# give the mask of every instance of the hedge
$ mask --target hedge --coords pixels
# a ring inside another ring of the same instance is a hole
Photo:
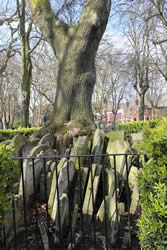
[[[20,134],[27,136],[29,136],[33,134],[35,132],[39,131],[40,127],[34,127],[32,128],[24,128],[12,129],[4,130],[0,130],[0,142],[7,140],[8,140],[12,139],[15,135]]]
[[[140,195],[140,203],[142,212],[141,217],[138,221],[139,230],[138,235],[142,249],[159,250],[163,250],[167,249],[167,184],[166,186],[167,180],[167,118],[163,118],[159,123],[156,128],[151,129],[147,127],[144,132],[144,137],[143,141],[138,144],[138,149],[142,154],[146,154],[147,160],[144,164],[143,170],[138,176]]]
[[[14,182],[15,182],[17,175],[16,161],[12,160],[11,157],[13,157],[14,148],[10,146],[7,146],[0,144],[0,224],[3,222],[4,216],[7,211],[11,209],[11,205],[9,202],[9,198],[11,197],[12,193],[12,187]]]
[[[160,120],[150,120],[148,121],[136,121],[124,123],[119,123],[118,126],[118,130],[124,130],[126,134],[129,134],[138,133],[142,131],[143,131],[143,129],[147,127],[149,128],[153,128],[157,126],[159,124]]]

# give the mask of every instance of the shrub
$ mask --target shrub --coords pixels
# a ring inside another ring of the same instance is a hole
[[[10,146],[5,147],[4,145],[0,144],[0,223],[2,223],[5,214],[11,207],[9,203],[9,199],[12,193],[12,187],[16,174],[16,168],[14,160],[10,159],[13,155],[14,148],[13,148]]]
[[[126,123],[122,123],[118,124],[118,129],[120,130],[124,130],[126,134],[129,134],[138,133],[142,131],[143,131],[143,129],[147,127],[152,128],[156,127],[158,125],[159,121],[160,120],[152,120],[148,121],[135,121]]]
[[[166,187],[167,179],[167,123],[167,119],[165,118],[160,121],[158,126],[153,129],[145,128],[144,135],[144,140],[138,144],[138,148],[142,153],[146,154],[147,160],[144,164],[143,172],[138,176],[140,192],[140,201],[142,213],[141,217],[138,221],[139,230],[138,235],[141,245],[143,249],[156,249],[163,250],[167,249],[167,185]]]
[[[12,139],[15,135],[20,134],[27,136],[29,136],[33,134],[34,132],[39,131],[40,128],[39,127],[35,127],[33,128],[24,128],[12,129],[4,130],[0,130],[0,142],[5,141],[3,140],[8,140]]]
[[[15,120],[13,124],[13,129],[19,129],[17,128],[21,127],[21,120]]]

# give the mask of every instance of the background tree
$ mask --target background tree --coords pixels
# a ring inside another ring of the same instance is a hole
[[[131,69],[131,82],[139,97],[139,118],[140,120],[144,120],[145,98],[146,92],[148,91],[149,87],[149,77],[151,69],[151,47],[149,39],[149,28],[147,24],[139,22],[139,20],[135,17],[137,16],[131,16],[128,27],[128,31],[126,33],[130,48],[129,55],[130,59],[129,62],[129,66]]]
[[[167,92],[167,88],[166,83],[164,79],[158,70],[156,71],[158,72],[152,72],[152,74],[150,80],[149,89],[146,94],[146,101],[152,108],[156,108],[164,102],[164,97],[165,97]]]
[[[31,33],[33,32],[33,23],[31,18],[26,15],[25,4],[25,0],[21,0],[21,3],[19,3],[19,0],[17,0],[17,9],[19,21],[19,27],[21,44],[22,70],[22,86],[21,84],[22,92],[22,126],[24,127],[28,127],[29,125],[29,117],[30,99],[31,93],[32,73],[32,64],[31,55],[34,50],[38,45],[40,43],[41,37],[41,35],[38,39],[34,45],[32,41],[32,37]],[[31,47],[30,45],[31,42]]]
[[[145,11],[145,22],[147,22],[151,24],[152,30],[152,41],[155,46],[156,51],[156,55],[155,66],[159,71],[166,81],[167,81],[167,56],[166,49],[167,41],[166,37],[167,33],[167,19],[166,12],[167,4],[165,0],[157,1],[159,0],[150,0],[149,10],[149,12],[147,8]]]
[[[103,50],[103,55],[100,50],[100,54],[97,58],[97,82],[95,87],[94,96],[94,105],[93,105],[96,112],[102,117],[102,113],[107,119],[106,115],[107,109],[107,104],[111,104],[112,106],[113,121],[112,124],[113,129],[115,129],[116,116],[120,106],[121,101],[123,100],[124,96],[128,83],[128,76],[124,66],[126,66],[125,57],[120,50],[114,47],[110,44],[106,45],[103,46],[107,49]]]
[[[17,13],[16,9],[12,9],[12,11],[10,12],[8,12],[8,6],[7,4],[4,6],[0,6],[2,7],[2,11],[0,13],[0,26],[1,30],[0,41],[0,53],[1,57],[0,66],[0,76],[2,76],[6,69],[9,61],[16,53],[18,51],[16,45],[17,38],[18,38],[16,34],[17,30],[14,26],[13,24],[16,20]]]
[[[19,93],[20,87],[20,81],[21,83],[20,76],[19,62],[18,60],[15,55],[15,57],[11,58],[8,64],[4,73],[3,72],[3,77],[0,77],[0,128],[3,129],[7,129],[12,128],[15,119],[20,119],[21,112],[19,112],[20,110],[19,99],[20,91]]]
[[[18,41],[17,28],[15,24],[17,20],[17,14],[16,7],[12,6],[10,9],[8,2],[1,2],[0,23],[0,54],[1,58],[0,65],[0,129],[6,129],[11,128],[16,117],[18,108],[18,91],[19,81],[17,81],[19,72],[18,64],[17,66],[18,61],[16,56],[19,51],[18,45]]]

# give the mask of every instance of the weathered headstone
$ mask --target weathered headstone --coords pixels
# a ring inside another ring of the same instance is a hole
[[[101,129],[96,129],[95,134],[94,132],[93,142],[92,149],[91,153],[95,155],[102,154],[103,152],[104,140],[105,136],[104,135],[104,131]],[[97,156],[95,156],[93,160],[94,163],[96,164],[100,164],[101,161],[101,157]]]
[[[59,200],[59,204],[60,220],[60,226],[59,224],[59,220],[58,213],[56,213],[55,224],[56,222],[56,231],[63,232],[68,225],[69,227],[69,199],[67,194],[65,193],[63,193],[60,198]],[[53,217],[53,212],[52,215]]]
[[[47,174],[47,170],[48,169],[44,169],[44,164],[46,165],[43,159],[37,158],[33,161],[32,159],[25,159],[23,163],[23,174],[24,180],[22,184],[22,177],[21,177],[19,190],[19,194],[22,195],[23,195],[23,185],[22,185],[24,182],[24,186],[25,196],[26,200],[28,201],[31,195],[35,192],[34,188],[36,189],[37,186],[39,182],[41,173],[45,171],[46,170],[46,174]],[[44,144],[41,144],[32,149],[32,150],[29,156],[31,157],[36,156],[42,155],[45,151],[47,155],[52,154],[52,150],[47,148],[49,147],[48,146]],[[35,178],[35,182],[34,184],[34,180]],[[35,184],[35,188],[34,186]]]
[[[69,191],[74,180],[75,174],[75,169],[74,162],[70,160],[64,164],[60,171],[58,182],[58,184],[59,190],[56,190],[56,192],[53,207],[51,217],[54,221],[57,220],[59,211],[58,204],[64,193],[67,194],[68,194]],[[63,209],[63,208],[64,207],[60,208]]]
[[[107,225],[108,237],[110,240],[111,244],[114,244],[116,241],[118,230],[118,225],[119,221],[117,221],[117,216],[116,203],[115,193],[114,192],[113,196],[105,196],[105,206],[104,204],[104,200],[103,200],[96,216],[97,221],[104,225],[106,221]]]
[[[74,147],[71,152],[71,156],[74,155],[84,155],[88,153],[88,136],[79,136],[76,142]],[[77,157],[71,157],[71,161],[73,161],[75,165],[75,168],[78,169],[79,169],[79,164],[80,163],[80,166],[81,167],[83,165],[84,157],[80,157],[80,162],[79,161],[79,158]]]
[[[105,132],[105,137],[106,137],[111,140],[113,141],[118,140],[124,140],[125,139],[125,135],[124,131],[114,131],[112,130],[110,131],[106,133]]]
[[[130,146],[128,142],[121,140],[116,140],[114,141],[111,139],[108,144],[107,151],[108,154],[123,154],[127,153],[130,148]],[[115,160],[116,166],[116,171],[121,175],[123,175],[124,170],[125,166],[125,156],[123,155],[119,155],[115,157],[117,159]],[[112,170],[114,167],[114,156],[110,156],[110,163]]]
[[[19,234],[23,233],[25,230],[24,219],[24,215],[23,210],[24,212],[23,201],[23,197],[19,195],[15,195],[14,198],[14,203],[15,211],[14,209],[15,215],[15,221],[17,236],[17,242],[19,242]],[[13,212],[12,210],[6,214],[5,220],[5,224],[6,242],[7,248],[10,249],[12,248],[12,243],[14,246],[14,236],[15,238],[13,227],[13,222],[14,224],[13,217]],[[28,225],[29,221],[30,214],[28,210],[26,212],[26,217],[27,223]]]
[[[78,215],[78,211],[80,207],[81,208],[83,199],[84,197],[84,193],[86,185],[86,183],[88,175],[88,170],[87,166],[86,168],[81,167],[80,170],[77,171],[77,179],[74,191],[73,206],[72,226],[72,237],[75,237],[75,229]]]
[[[138,170],[137,168],[132,166],[129,174],[129,185],[131,192],[131,196],[130,213],[132,214],[136,214],[134,213],[138,210],[139,206],[138,204],[139,198],[139,191],[137,178]]]
[[[54,136],[50,134],[47,134],[43,136],[39,142],[39,144],[44,144],[49,145],[47,146],[53,148],[53,147],[55,143],[55,137]]]
[[[112,196],[114,193],[116,188],[115,185],[116,183],[114,171],[113,169],[106,169],[105,181],[106,195],[108,195]]]
[[[55,197],[57,186],[58,177],[61,169],[67,160],[66,158],[62,158],[57,166],[56,165],[55,161],[54,164],[52,162],[52,169],[53,175],[50,191],[48,203],[49,213],[52,214],[52,210]],[[56,172],[57,172],[57,176],[56,177]],[[56,170],[57,167],[57,171]]]
[[[15,150],[15,156],[21,156],[21,150],[23,146],[24,145],[25,145],[27,141],[28,140],[26,136],[19,134],[17,135],[13,138],[13,142]]]
[[[83,213],[85,222],[88,223],[90,222],[93,214],[93,210],[95,205],[97,192],[98,190],[99,183],[100,179],[101,171],[101,166],[96,164],[91,164],[93,165],[89,167],[91,168],[90,170],[88,182],[86,191],[83,206]]]

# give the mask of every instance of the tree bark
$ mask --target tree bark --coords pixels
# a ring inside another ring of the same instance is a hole
[[[32,29],[32,20],[30,23],[28,27],[28,31],[26,33],[25,26],[25,0],[22,0],[21,7],[21,11],[19,7],[19,2],[17,2],[17,6],[19,19],[20,28],[21,42],[21,46],[22,66],[22,86],[21,84],[22,90],[22,127],[29,127],[29,115],[30,97],[31,88],[32,72],[32,65],[30,53],[30,40],[29,42],[30,37],[30,33]]]
[[[66,122],[73,120],[79,121],[84,124],[93,125],[94,121],[91,103],[93,91],[96,79],[95,67],[94,63],[97,50],[101,39],[106,27],[110,10],[111,0],[88,0],[86,5],[84,7],[79,22],[73,27],[69,26],[62,21],[55,15],[50,6],[49,0],[26,0],[28,6],[35,22],[53,49],[58,61],[58,70],[56,95],[53,113],[49,128],[55,129],[62,126]]]
[[[139,120],[144,120],[144,116],[145,104],[145,93],[140,93],[139,98],[140,98],[139,103]]]
[[[113,113],[113,118],[112,125],[112,129],[115,130],[116,128],[116,114],[118,113]]]
[[[29,54],[30,50],[29,42],[29,38],[26,37],[25,46],[25,50],[22,42],[23,49],[22,47],[22,51],[22,88],[22,111],[23,109],[22,115],[23,113],[22,122],[22,127],[28,127],[29,125],[29,115],[30,97],[31,88],[32,72],[32,67],[31,58]]]

